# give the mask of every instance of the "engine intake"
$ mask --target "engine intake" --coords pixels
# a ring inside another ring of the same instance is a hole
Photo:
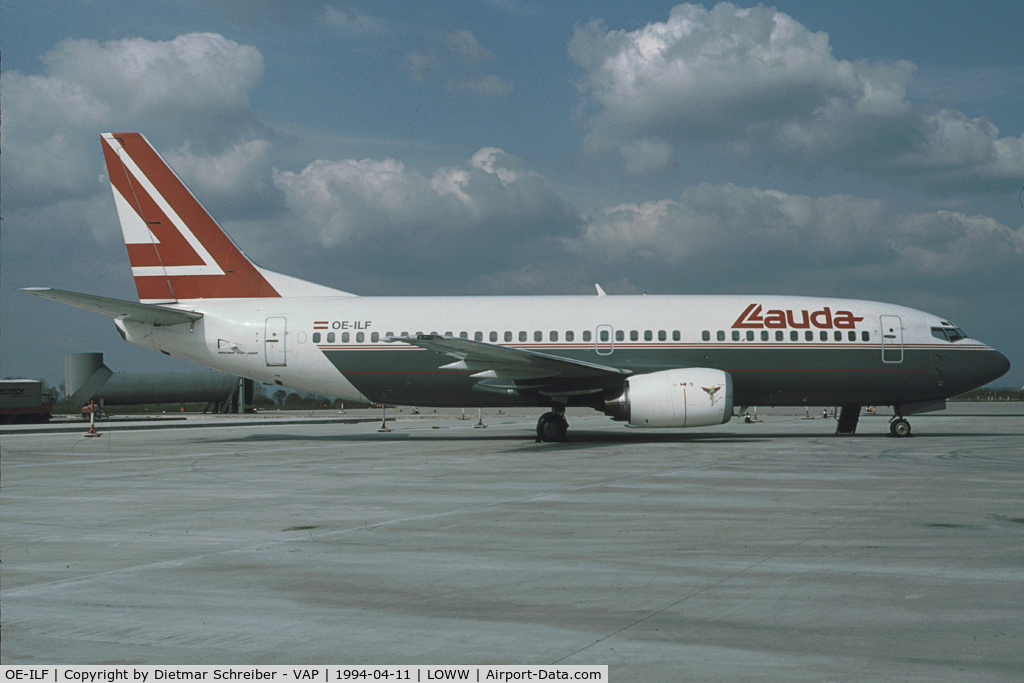
[[[643,428],[693,427],[723,424],[730,420],[733,412],[733,392],[731,376],[722,370],[706,368],[680,368],[629,377],[620,392],[606,398],[603,412],[615,420],[628,422],[629,426]]]

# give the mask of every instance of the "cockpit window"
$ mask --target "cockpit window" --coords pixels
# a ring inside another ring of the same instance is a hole
[[[969,337],[959,328],[950,326],[948,327],[932,327],[931,332],[933,336],[941,340],[952,342],[967,338]]]
[[[958,328],[946,328],[945,332],[950,341],[954,342],[959,340],[968,338],[968,336],[962,329]]]

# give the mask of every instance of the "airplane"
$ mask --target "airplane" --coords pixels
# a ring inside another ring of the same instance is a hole
[[[49,288],[27,288],[23,291],[111,317],[124,340],[181,359],[262,382],[352,400],[384,404],[443,407],[537,407],[545,410],[536,423],[538,441],[563,441],[567,434],[566,407],[589,407],[636,428],[685,428],[725,424],[743,406],[838,406],[837,434],[855,434],[861,406],[892,405],[891,435],[910,436],[908,415],[945,408],[945,399],[1000,378],[1011,366],[1005,356],[939,316],[889,303],[825,297],[754,295],[608,295],[597,285],[597,296],[360,296],[276,273],[257,266],[241,251],[141,133],[103,133],[101,143],[139,300],[131,302]]]

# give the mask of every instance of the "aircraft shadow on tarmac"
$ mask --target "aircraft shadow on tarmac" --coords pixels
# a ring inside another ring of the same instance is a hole
[[[1024,432],[1015,434],[1006,432],[919,432],[905,440],[897,439],[882,431],[840,436],[827,432],[813,433],[798,432],[756,433],[745,434],[713,432],[698,433],[690,432],[613,431],[601,430],[572,430],[564,442],[539,442],[527,429],[519,433],[501,433],[445,429],[431,431],[420,429],[403,432],[399,427],[388,433],[367,433],[303,434],[298,431],[279,434],[254,434],[238,438],[203,439],[204,441],[220,443],[243,442],[321,442],[325,443],[407,441],[440,442],[469,442],[477,440],[529,443],[549,449],[569,448],[580,445],[597,448],[602,445],[692,443],[751,444],[777,440],[818,441],[824,439],[835,439],[836,444],[866,439],[891,439],[896,443],[925,439],[935,439],[1024,436]]]

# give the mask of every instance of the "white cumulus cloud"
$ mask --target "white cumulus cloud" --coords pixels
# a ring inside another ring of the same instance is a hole
[[[456,282],[486,272],[526,254],[574,235],[580,218],[545,178],[527,169],[521,160],[497,148],[483,148],[462,166],[438,168],[428,175],[409,168],[397,159],[319,160],[298,171],[275,171],[274,185],[286,198],[288,238],[276,237],[281,253],[294,251],[296,244],[329,250],[338,266],[363,271],[385,270],[392,273],[427,273],[435,280],[439,266]]]
[[[260,51],[211,33],[193,33],[162,42],[135,38],[100,43],[94,40],[64,40],[42,58],[46,73],[28,76],[17,71],[5,72],[2,79],[4,116],[4,185],[19,191],[5,194],[19,204],[43,203],[72,196],[84,196],[97,191],[96,154],[99,132],[145,128],[146,133],[166,127],[208,144],[219,145],[257,127],[248,96],[261,80],[264,66]]]
[[[712,288],[733,287],[748,289],[796,281],[826,288],[843,279],[871,286],[912,276],[921,281],[954,277],[968,287],[972,281],[997,279],[1024,284],[1024,225],[1014,230],[989,217],[946,211],[899,213],[886,201],[837,194],[818,198],[728,184],[721,186],[704,184],[687,189],[679,198],[612,206],[590,217],[578,239],[565,241],[566,248],[584,262],[602,263],[609,272],[631,271],[642,279],[655,277],[684,282],[687,276]]]
[[[992,125],[950,110],[930,116],[911,103],[906,91],[916,69],[910,62],[874,63],[836,58],[825,32],[812,32],[790,16],[771,7],[742,8],[724,1],[709,10],[700,5],[682,4],[672,8],[667,21],[651,23],[635,31],[609,30],[599,20],[577,26],[568,53],[585,74],[580,85],[589,133],[586,145],[594,151],[618,151],[633,174],[671,169],[671,147],[682,142],[711,141],[739,153],[760,151],[794,163],[813,164],[827,162],[873,174],[899,174],[927,186],[944,183],[953,167],[958,181],[980,183],[988,188],[1024,174],[1020,138],[1000,138]]]
[[[167,162],[216,217],[227,217],[256,216],[283,210],[283,198],[274,185],[273,170],[270,160],[272,143],[264,138],[244,141],[238,141],[215,153],[196,151],[189,142],[180,149],[168,152],[163,155]]]

